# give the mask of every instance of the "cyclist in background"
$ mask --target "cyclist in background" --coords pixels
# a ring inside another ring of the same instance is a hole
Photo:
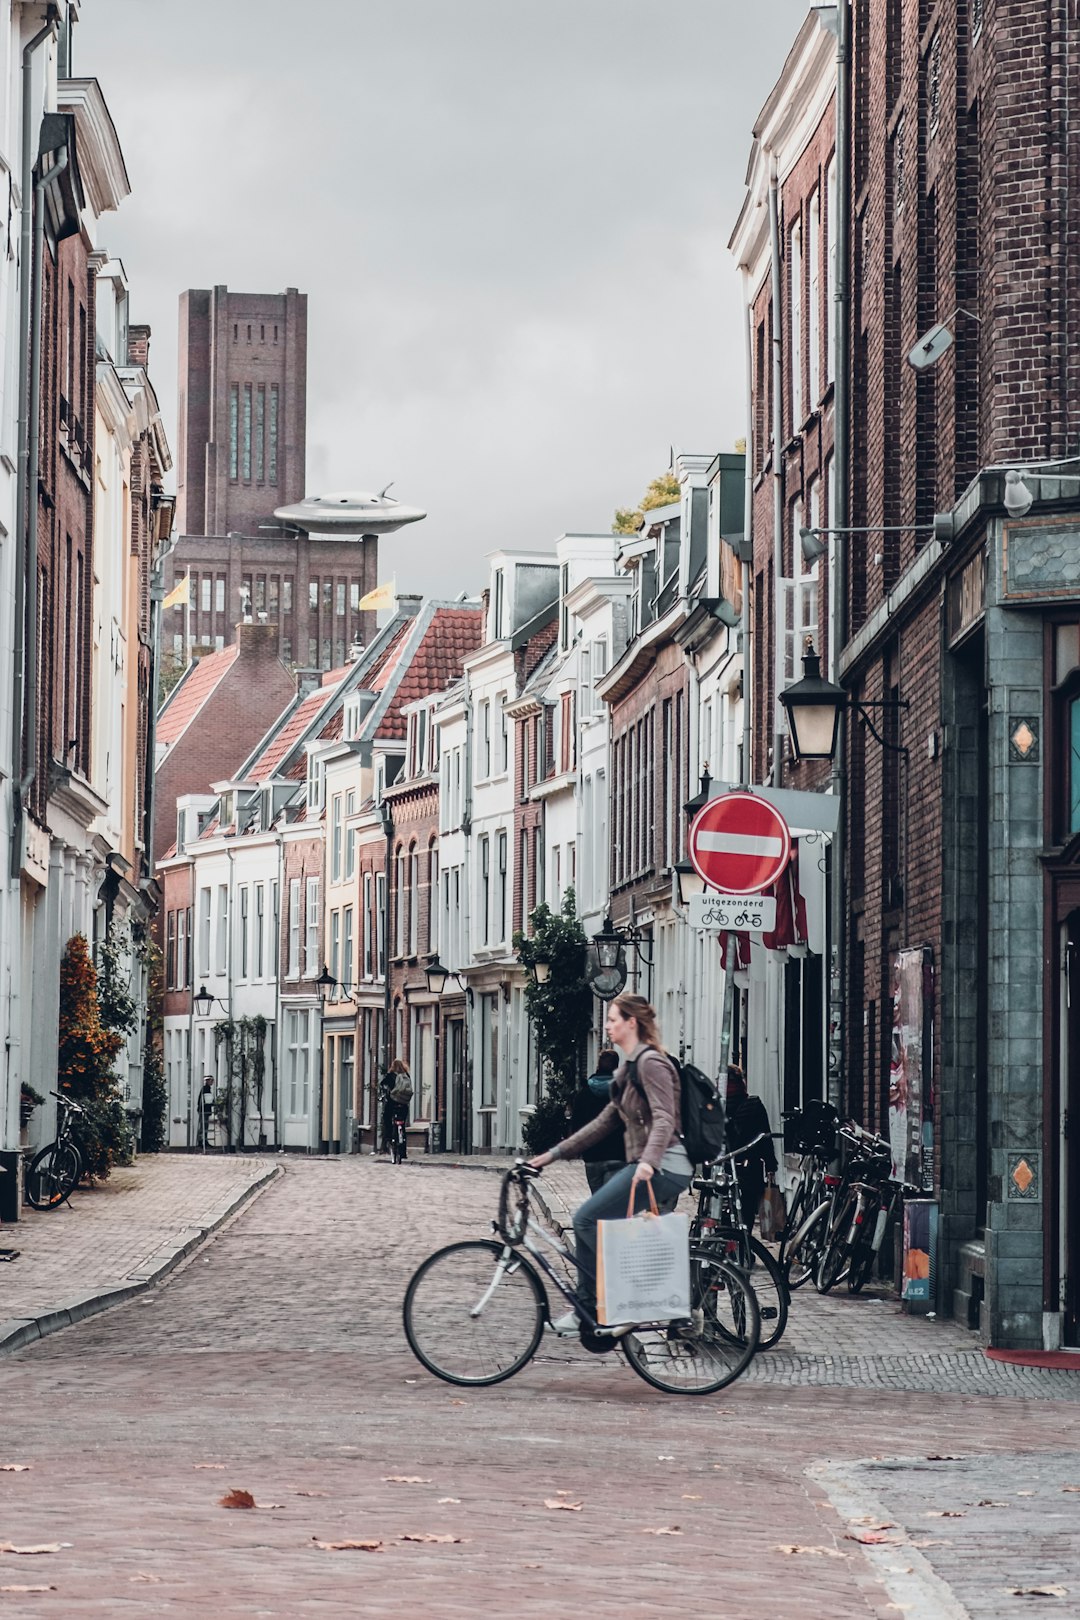
[[[407,1066],[403,1060],[395,1058],[380,1082],[382,1148],[384,1153],[391,1153],[391,1142],[395,1120],[400,1119],[407,1125],[413,1093],[413,1085]]]

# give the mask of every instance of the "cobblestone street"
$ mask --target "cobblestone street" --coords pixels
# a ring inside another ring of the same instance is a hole
[[[707,1613],[747,1620],[773,1608],[792,1618],[1073,1613],[1080,1584],[1073,1373],[991,1364],[961,1329],[903,1318],[891,1303],[796,1295],[786,1339],[722,1395],[694,1402],[652,1392],[616,1357],[593,1358],[554,1340],[518,1378],[489,1390],[459,1390],[430,1378],[411,1356],[399,1325],[402,1294],[413,1265],[441,1243],[485,1232],[496,1202],[496,1176],[436,1161],[406,1165],[350,1159],[293,1162],[162,1283],[129,1302],[0,1359],[1,1461],[25,1470],[0,1473],[0,1543],[62,1546],[37,1556],[0,1553],[0,1614],[59,1616],[504,1616],[523,1608],[538,1616]],[[578,1196],[577,1167],[561,1167],[543,1184],[558,1219]],[[231,1513],[216,1505],[228,1489],[250,1490],[259,1508]],[[1063,1586],[1067,1598],[1009,1596],[1009,1587]],[[377,1541],[376,1550],[325,1551],[316,1542]]]

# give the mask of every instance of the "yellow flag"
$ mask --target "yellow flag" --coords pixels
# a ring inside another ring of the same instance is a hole
[[[396,595],[396,577],[370,591],[360,599],[358,606],[362,610],[378,610],[392,608]]]
[[[164,599],[162,605],[163,609],[189,605],[190,599],[190,572],[174,585],[173,589]]]

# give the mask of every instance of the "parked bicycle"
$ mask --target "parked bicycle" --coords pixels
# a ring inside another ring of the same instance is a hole
[[[831,1190],[825,1187],[829,1166],[837,1154],[839,1117],[835,1108],[822,1100],[812,1099],[801,1109],[784,1114],[784,1153],[800,1155],[798,1170],[787,1197],[787,1218],[779,1249],[778,1259],[790,1291],[802,1287],[814,1274],[819,1256],[813,1242],[814,1229],[807,1233],[801,1231],[808,1215],[816,1211]]]
[[[787,1326],[790,1295],[781,1267],[765,1245],[750,1233],[744,1220],[735,1163],[747,1150],[766,1138],[763,1131],[745,1146],[721,1156],[710,1165],[703,1166],[703,1174],[692,1181],[691,1186],[698,1194],[698,1206],[690,1225],[690,1242],[716,1251],[720,1257],[737,1266],[745,1273],[758,1300],[761,1322],[760,1349],[769,1349],[779,1342]]]
[[[877,1180],[891,1167],[891,1147],[884,1139],[850,1121],[839,1127],[837,1138],[843,1161],[840,1171],[825,1171],[821,1177],[819,1202],[805,1217],[792,1236],[788,1259],[788,1276],[799,1274],[801,1282],[810,1274],[819,1290],[825,1293],[848,1275],[850,1254],[842,1247],[833,1254],[827,1271],[823,1269],[823,1262],[842,1228],[852,1186],[865,1174]]]
[[[58,1133],[56,1139],[38,1152],[31,1164],[26,1176],[26,1197],[33,1208],[41,1210],[54,1209],[67,1200],[81,1178],[83,1167],[81,1155],[72,1135],[71,1124],[73,1117],[83,1115],[84,1111],[73,1099],[59,1092],[51,1092],[58,1101]]]
[[[653,1321],[608,1328],[598,1324],[569,1281],[547,1258],[545,1247],[565,1263],[574,1263],[573,1251],[535,1220],[530,1205],[530,1183],[540,1173],[521,1160],[503,1177],[493,1239],[456,1242],[427,1257],[410,1280],[403,1305],[404,1330],[411,1350],[429,1371],[450,1383],[471,1386],[493,1385],[514,1375],[534,1357],[546,1329],[553,1332],[545,1279],[569,1303],[589,1332],[600,1338],[609,1336],[641,1379],[667,1393],[708,1394],[726,1387],[744,1371],[758,1348],[761,1324],[757,1299],[744,1274],[703,1243],[691,1246],[691,1317],[679,1323]]]
[[[852,1161],[844,1193],[833,1219],[828,1243],[820,1259],[815,1282],[820,1292],[827,1293],[845,1274],[849,1293],[858,1294],[873,1274],[887,1229],[898,1214],[905,1194],[917,1194],[918,1190],[891,1174],[892,1158],[890,1144],[880,1137],[871,1142],[859,1141],[857,1155]]]

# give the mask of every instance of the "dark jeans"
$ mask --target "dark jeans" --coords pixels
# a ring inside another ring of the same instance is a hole
[[[626,1164],[608,1181],[576,1210],[573,1219],[577,1264],[579,1279],[578,1293],[582,1304],[595,1318],[596,1300],[596,1283],[597,1221],[604,1219],[617,1219],[626,1217],[631,1186],[636,1164]],[[678,1197],[689,1186],[690,1178],[657,1171],[651,1180],[658,1207],[663,1212],[673,1209]],[[649,1207],[648,1192],[640,1184],[635,1193],[635,1213]]]
[[[583,1161],[589,1187],[591,1193],[596,1193],[615,1175],[625,1167],[625,1159],[616,1161]]]
[[[397,1117],[403,1118],[407,1127],[409,1111],[408,1107],[387,1102],[383,1104],[382,1117],[382,1151],[388,1155],[391,1151],[391,1144],[394,1132],[394,1122]],[[403,1148],[403,1157],[407,1155]]]

